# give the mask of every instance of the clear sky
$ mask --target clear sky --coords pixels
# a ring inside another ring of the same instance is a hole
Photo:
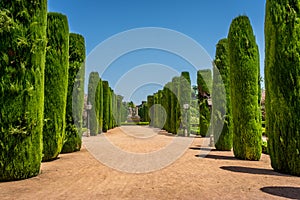
[[[82,34],[85,38],[87,55],[89,55],[96,46],[110,37],[119,33],[130,29],[148,27],[160,27],[174,30],[186,35],[196,41],[205,49],[212,59],[215,57],[215,47],[218,41],[227,36],[230,24],[233,19],[240,15],[247,15],[250,19],[260,51],[261,75],[263,78],[264,48],[264,22],[265,0],[48,0],[48,10],[54,12],[60,12],[68,16],[70,31]],[[157,63],[168,66],[176,71],[180,72],[185,70],[190,71],[191,75],[192,84],[196,85],[196,74],[186,61],[171,53],[150,49],[133,52],[122,56],[117,60],[111,64],[104,74],[101,74],[102,79],[108,80],[112,88],[124,95],[126,100],[132,100],[138,104],[141,100],[145,100],[147,95],[162,87],[158,84],[146,85],[137,88],[134,94],[127,94],[118,89],[118,81],[130,70],[142,65],[146,65],[149,63]],[[148,74],[139,74],[138,79],[145,79]],[[165,82],[170,81],[170,77],[167,77]]]

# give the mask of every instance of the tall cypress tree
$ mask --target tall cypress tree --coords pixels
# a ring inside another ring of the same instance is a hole
[[[109,98],[110,90],[109,85],[107,81],[103,81],[102,83],[103,87],[103,132],[107,132],[107,131],[109,128]]]
[[[213,77],[213,84],[212,99],[213,109],[212,113],[213,117],[212,118],[214,122],[214,126],[218,126],[220,124],[224,122],[223,128],[219,132],[216,127],[213,132],[215,141],[215,146],[217,150],[226,150],[230,151],[232,148],[233,139],[232,126],[231,108],[230,95],[230,77],[229,75],[230,71],[229,60],[228,39],[221,39],[218,43],[216,47],[216,54],[214,62],[215,65],[213,69],[214,70]]]
[[[47,0],[24,1],[12,0],[0,0],[0,13],[1,17],[0,24],[0,81],[0,106],[1,104],[0,123],[0,181],[6,181],[29,178],[35,176],[39,173],[42,156],[42,139],[43,117],[44,85],[45,50],[46,44]]]
[[[81,147],[82,125],[82,118],[84,102],[84,90],[85,60],[85,41],[83,36],[75,33],[70,33],[69,38],[69,61],[68,84],[67,102],[66,111],[66,122],[65,139],[65,143],[63,144],[62,153],[70,153],[75,151],[79,151]]]
[[[67,17],[65,15],[58,13],[48,13],[47,20],[47,36],[48,40],[46,56],[45,73],[45,81],[44,92],[45,96],[44,103],[44,120],[45,118],[43,129],[43,161],[48,161],[56,158],[61,151],[65,137],[66,118],[66,107],[68,84],[69,55],[69,29]]]
[[[182,123],[183,125],[184,123],[184,128],[188,129],[187,130],[187,136],[189,136],[190,132],[190,110],[188,107],[186,111],[184,107],[186,103],[186,105],[191,106],[191,82],[189,72],[183,72],[181,73],[180,82],[180,103],[181,111],[182,117],[181,115]]]
[[[203,138],[204,137],[208,135],[208,129],[210,124],[211,112],[209,107],[208,100],[210,98],[212,89],[212,76],[211,71],[210,69],[206,69],[204,70],[199,70],[197,73],[198,96],[198,100],[200,116],[199,119],[200,134]]]
[[[99,78],[99,82],[98,83],[95,97],[96,113],[98,121],[98,133],[100,134],[102,132],[103,126],[103,87],[101,78]]]
[[[88,103],[92,105],[92,106],[91,110],[87,111],[89,112],[88,116],[89,123],[89,127],[91,135],[94,136],[98,134],[98,128],[99,128],[97,112],[97,101],[96,101],[98,98],[96,96],[97,91],[98,83],[100,79],[98,72],[91,72],[89,76],[88,91],[88,100],[87,98]]]
[[[154,120],[154,106],[153,108],[154,102],[154,97],[153,95],[149,95],[148,97],[147,95],[147,106],[149,110],[149,121],[150,119],[149,123],[150,121],[149,125],[152,126],[153,126]]]
[[[271,164],[274,170],[295,175],[300,176],[300,98],[300,43],[300,0],[291,0],[273,1],[267,0],[266,8],[265,27],[265,39],[266,43],[265,60],[265,74],[266,96],[266,130],[268,137],[268,148],[271,160]]]
[[[172,80],[172,91],[174,95],[173,98],[173,110],[174,114],[173,119],[172,118],[174,125],[172,134],[177,134],[179,133],[179,129],[181,124],[181,115],[180,98],[180,77],[174,77]]]
[[[257,46],[251,25],[247,16],[239,16],[232,21],[228,36],[228,42],[230,58],[230,75],[231,95],[233,126],[233,148],[235,157],[242,159],[253,160],[259,160],[262,152],[262,142],[260,118],[258,100],[258,61],[257,63],[258,55]]]

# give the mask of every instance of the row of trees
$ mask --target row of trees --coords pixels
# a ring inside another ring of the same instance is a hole
[[[151,126],[161,128],[163,128],[167,131],[174,134],[184,134],[182,131],[186,129],[188,135],[190,132],[190,114],[188,108],[184,108],[185,104],[190,105],[191,99],[191,85],[190,76],[188,72],[182,72],[180,77],[175,77],[163,87],[163,89],[147,97],[147,102],[142,105],[145,113],[149,112],[149,116],[145,115],[145,121],[149,121]]]
[[[91,135],[94,136],[101,133],[113,128],[121,125],[122,118],[122,114],[124,109],[123,97],[119,95],[116,95],[109,85],[110,84],[106,81],[101,80],[100,76],[99,76],[98,72],[91,72],[89,76],[88,91],[88,104],[92,105],[91,110],[89,110],[88,119],[88,124],[90,131]]]
[[[0,67],[0,83],[1,87],[0,96],[1,111],[0,120],[0,180],[5,181],[22,179],[35,176],[39,173],[41,161],[48,161],[56,158],[61,151],[70,152],[81,149],[81,129],[83,102],[83,85],[84,69],[80,70],[85,57],[85,49],[83,37],[76,34],[69,34],[68,20],[66,16],[56,13],[47,13],[47,0],[25,1],[4,1],[0,2],[1,27],[0,32]],[[73,88],[76,92],[74,99],[72,99]]]

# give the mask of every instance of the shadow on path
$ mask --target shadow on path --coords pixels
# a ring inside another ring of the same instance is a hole
[[[195,155],[195,157],[199,157],[212,159],[221,160],[237,160],[235,157],[231,156],[214,155],[210,154],[206,155],[198,154],[200,155]]]
[[[247,167],[235,166],[222,166],[221,169],[230,171],[234,172],[243,173],[252,174],[261,175],[265,175],[282,176],[286,176],[291,177],[290,175],[282,174],[274,171],[270,169],[254,168]]]
[[[300,188],[298,187],[279,186],[270,186],[268,187],[264,187],[260,189],[262,191],[269,194],[286,198],[295,199],[300,199]]]

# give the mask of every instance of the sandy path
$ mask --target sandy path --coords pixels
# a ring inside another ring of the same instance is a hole
[[[260,161],[243,161],[234,159],[232,152],[226,152],[210,151],[208,155],[204,158],[199,157],[199,145],[202,144],[202,138],[196,138],[183,155],[170,165],[160,170],[147,173],[134,174],[122,172],[108,167],[97,160],[89,153],[85,147],[79,152],[60,155],[60,159],[42,164],[41,174],[37,177],[21,181],[0,183],[0,199],[110,199],[283,199],[283,197],[288,197],[296,199],[300,199],[300,177],[289,176],[277,173],[271,170],[269,158],[267,155],[263,155]],[[142,129],[139,126],[136,132],[139,136],[127,134],[127,132],[119,128],[114,129],[105,134],[108,140],[120,149],[124,149],[128,152],[141,153],[148,153],[158,151],[172,143],[174,137],[149,133],[145,136]],[[84,138],[84,143],[93,142],[97,145],[103,136]],[[150,131],[146,127],[144,131]]]

